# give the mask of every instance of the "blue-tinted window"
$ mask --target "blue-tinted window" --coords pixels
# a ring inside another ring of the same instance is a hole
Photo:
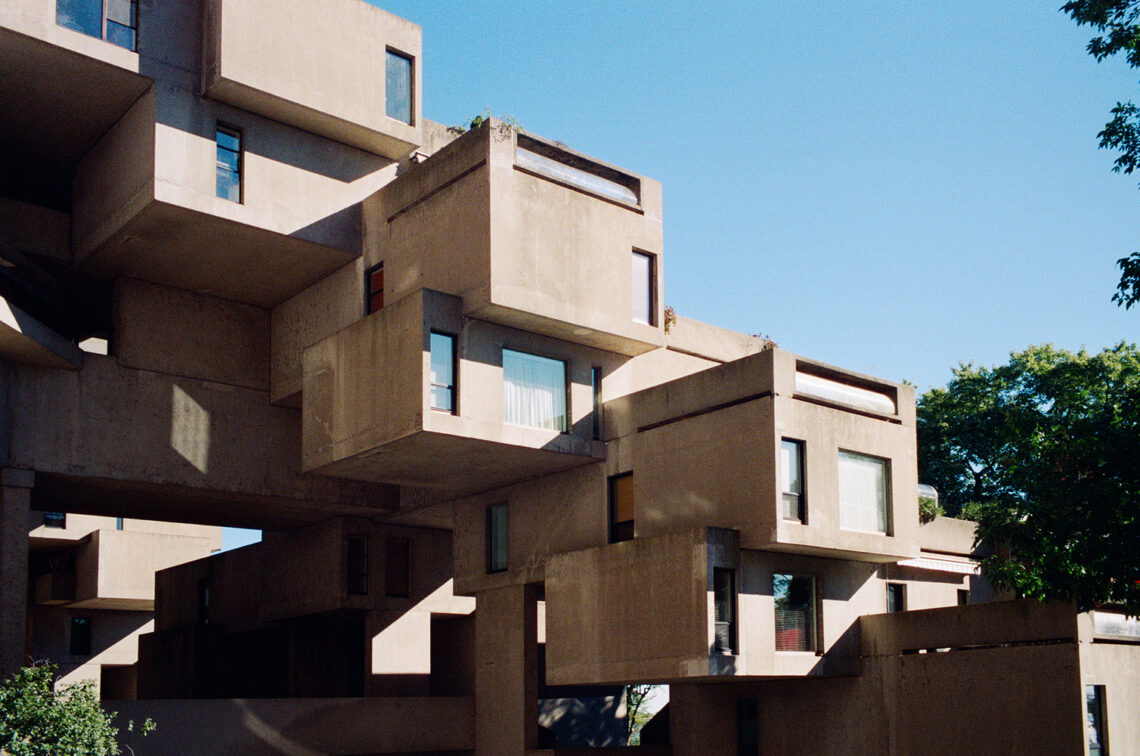
[[[487,565],[488,572],[496,572],[505,571],[508,567],[508,505],[504,503],[491,506],[487,511]]]
[[[57,24],[64,27],[92,36],[102,38],[102,0],[57,0]]]
[[[413,105],[412,101],[413,73],[413,62],[410,57],[388,50],[386,60],[386,83],[385,104],[387,116],[405,123],[412,123]]]
[[[136,50],[137,10],[137,0],[106,0],[106,40],[130,50]]]
[[[137,0],[74,0],[56,0],[57,20],[58,25],[98,38],[103,38],[112,43],[132,51],[137,50]]]
[[[242,168],[242,137],[240,131],[218,125],[216,129],[216,196],[238,203],[242,202],[241,172]]]
[[[431,331],[430,338],[430,362],[431,408],[450,412],[455,412],[455,367],[454,336]]]
[[[44,512],[43,516],[44,520],[44,526],[50,528],[66,528],[66,513],[56,512]]]

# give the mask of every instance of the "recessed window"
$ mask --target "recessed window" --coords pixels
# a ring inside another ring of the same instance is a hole
[[[385,594],[390,597],[408,597],[410,593],[410,541],[402,538],[388,538],[386,542],[385,565]]]
[[[805,521],[804,473],[804,442],[795,440],[783,439],[781,443],[782,499],[782,518],[801,522]]]
[[[43,512],[43,525],[47,528],[55,528],[62,529],[66,527],[66,513],[58,512]]]
[[[350,535],[345,538],[346,568],[346,586],[348,595],[367,595],[369,591],[368,579],[369,575],[369,557],[368,553],[369,541],[368,536]]]
[[[773,594],[775,606],[775,650],[780,651],[814,652],[818,651],[816,617],[816,587],[814,578],[787,574],[773,574]]]
[[[957,589],[957,604],[960,606],[967,606],[969,603],[970,591],[967,589]]]
[[[609,500],[610,532],[609,539],[611,544],[634,539],[634,531],[635,519],[633,479],[632,472],[619,475],[609,478]]]
[[[566,362],[504,348],[502,352],[504,392],[504,421],[513,424],[563,432],[568,430],[566,378]]]
[[[840,527],[844,529],[889,534],[889,501],[890,473],[888,460],[847,451],[840,451],[838,459]]]
[[[72,617],[71,622],[69,644],[69,654],[73,656],[89,656],[91,653],[91,617]]]
[[[387,117],[406,123],[411,124],[413,117],[413,104],[412,100],[413,82],[413,58],[388,49],[386,60],[386,83],[385,104]]]
[[[370,268],[365,273],[365,310],[367,314],[383,309],[384,305],[384,266],[382,262]]]
[[[430,369],[431,409],[455,413],[455,336],[431,331],[430,336]]]
[[[216,196],[237,203],[242,203],[242,135],[239,130],[219,125],[216,128]]]
[[[654,325],[656,312],[654,256],[634,250],[632,254],[632,316],[634,322],[650,325]]]
[[[506,503],[490,506],[487,510],[486,542],[487,546],[487,571],[491,573],[505,571],[508,567],[508,507]]]
[[[137,0],[95,0],[56,0],[56,21],[58,25],[98,38],[103,38],[112,43],[132,51],[137,50]]]
[[[123,517],[116,517],[115,530],[123,530]]]
[[[736,653],[736,601],[735,570],[730,568],[715,567],[713,571],[714,607],[714,651],[727,654]]]
[[[906,591],[905,584],[899,583],[887,583],[887,612],[893,613],[906,611]]]
[[[591,367],[592,414],[592,439],[601,441],[602,437],[602,367]]]
[[[1088,752],[1089,756],[1108,756],[1108,735],[1105,708],[1105,685],[1085,685],[1086,699],[1086,715]]]

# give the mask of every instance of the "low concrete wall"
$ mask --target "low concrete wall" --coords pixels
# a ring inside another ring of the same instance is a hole
[[[116,722],[120,728],[120,740],[138,756],[200,756],[204,754],[225,754],[229,756],[328,755],[399,753],[464,750],[473,748],[474,705],[471,698],[333,698],[329,699],[204,699],[107,702],[106,709],[118,712]],[[127,721],[140,722],[150,716],[159,728],[145,737],[124,731]]]

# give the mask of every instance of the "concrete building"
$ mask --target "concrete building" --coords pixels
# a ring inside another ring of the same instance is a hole
[[[153,716],[160,732],[131,744],[137,753],[542,753],[614,742],[624,712],[615,685],[669,683],[670,703],[644,730],[651,754],[1093,752],[1094,737],[1117,753],[1140,752],[1140,718],[1135,717],[1140,626],[1116,614],[1002,601],[980,581],[969,523],[918,520],[913,389],[788,353],[762,340],[677,316],[665,306],[661,186],[655,181],[494,120],[461,135],[423,118],[421,29],[360,0],[324,0],[321,14],[298,0],[13,0],[0,8],[0,352],[5,421],[0,427],[0,663],[9,671],[23,658],[37,577],[29,578],[28,527],[42,511],[263,528],[264,543],[158,572],[154,630],[140,638],[139,700],[115,703],[124,718]]]

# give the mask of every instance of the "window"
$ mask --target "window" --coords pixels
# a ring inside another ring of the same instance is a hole
[[[960,606],[965,606],[969,604],[969,597],[970,593],[968,589],[957,589],[957,604]]]
[[[727,654],[736,653],[736,603],[735,570],[730,568],[714,567],[713,572],[714,606],[714,651]]]
[[[804,470],[804,442],[785,439],[781,443],[782,497],[782,518],[803,522],[805,518],[805,498],[803,494]]]
[[[633,492],[633,477],[632,472],[610,477],[609,485],[610,543],[616,543],[634,539],[635,514]]]
[[[137,0],[95,0],[56,0],[56,21],[58,25],[98,38],[103,38],[112,43],[132,51],[137,50]]]
[[[346,586],[348,595],[367,595],[369,591],[368,579],[369,573],[368,536],[350,535],[345,538],[346,564]]]
[[[1108,735],[1105,708],[1105,685],[1086,685],[1086,713],[1088,750],[1089,756],[1108,756]]]
[[[66,513],[58,512],[43,512],[43,523],[45,528],[57,528],[62,529],[66,527]]]
[[[413,63],[412,58],[388,49],[386,61],[386,81],[385,104],[387,117],[406,123],[411,124],[413,119],[412,89],[413,85]]]
[[[602,441],[602,394],[601,390],[602,372],[602,367],[591,367],[591,374],[592,406],[592,439]]]
[[[454,336],[433,331],[430,334],[430,365],[431,409],[455,413],[455,363]]]
[[[884,459],[846,451],[840,451],[838,468],[839,486],[840,527],[845,529],[889,534],[889,489],[890,483],[889,462]]]
[[[503,348],[504,407],[504,421],[513,424],[564,432],[568,430],[567,414],[566,363],[562,361]]]
[[[123,530],[123,517],[117,517],[116,520],[115,529],[120,531]]]
[[[816,601],[815,578],[781,574],[773,574],[773,594],[775,606],[775,647],[777,651],[817,652]]]
[[[390,597],[408,597],[410,593],[410,541],[402,538],[388,538],[386,542],[385,567],[385,594]]]
[[[632,254],[632,316],[634,322],[650,325],[655,325],[656,304],[655,297],[655,288],[654,259],[652,255],[634,250]]]
[[[73,656],[89,656],[91,653],[91,617],[72,617],[71,622],[69,645],[69,654]]]
[[[216,196],[237,203],[242,203],[242,135],[240,131],[219,124],[216,128]]]
[[[384,266],[382,262],[370,268],[365,273],[365,313],[368,314],[383,309],[384,305]]]
[[[487,571],[491,573],[505,571],[508,567],[508,513],[507,504],[503,503],[491,506],[487,510]]]
[[[893,613],[906,611],[906,594],[905,585],[900,583],[888,583],[886,587],[887,591],[887,612]]]

